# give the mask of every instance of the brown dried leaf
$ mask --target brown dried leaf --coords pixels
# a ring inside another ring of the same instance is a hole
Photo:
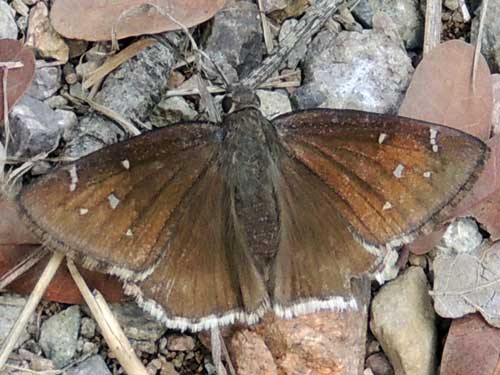
[[[68,270],[65,265],[59,268],[53,280],[44,294],[45,299],[68,304],[83,303],[83,299]],[[90,288],[99,290],[105,297],[108,302],[116,302],[124,299],[121,282],[115,277],[97,272],[81,269],[80,270]],[[39,245],[4,245],[0,244],[0,277],[8,272],[27,257],[34,251],[38,249]],[[47,256],[18,278],[8,285],[7,289],[20,294],[30,294],[46,266],[49,256]]]
[[[119,1],[103,0],[56,0],[53,5],[50,16],[52,24],[58,33],[68,38],[95,41],[111,40],[113,26],[119,39],[132,36],[157,33],[167,31],[181,29],[176,23],[161,14],[148,4],[158,6],[164,12],[171,16],[186,27],[192,27],[211,18],[215,13],[223,7],[225,0],[125,0]]]
[[[433,49],[421,62],[417,68],[399,111],[399,115],[419,119],[452,127],[474,135],[484,140],[489,138],[491,130],[491,118],[493,105],[492,80],[486,60],[481,56],[478,62],[474,88],[472,82],[472,68],[474,52],[474,47],[464,42],[457,40],[452,40],[444,43]]]
[[[23,67],[8,69],[7,82],[7,99],[8,109],[12,108],[30,86],[35,73],[35,60],[34,55],[31,49],[24,47],[21,41],[6,39],[0,39],[0,63],[15,62],[22,63]],[[3,110],[4,92],[2,83],[3,77],[6,68],[0,66],[0,124],[2,124],[4,116]]]
[[[474,314],[463,318],[455,320],[452,323],[445,343],[441,365],[440,375],[500,375],[500,329],[490,326],[483,320],[479,314]]]

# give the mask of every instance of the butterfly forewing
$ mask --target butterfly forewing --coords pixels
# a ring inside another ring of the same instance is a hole
[[[276,127],[289,156],[296,159],[329,188],[333,206],[357,236],[367,243],[378,246],[388,243],[395,245],[407,242],[424,228],[425,224],[444,216],[443,208],[451,206],[476,178],[487,154],[486,146],[475,138],[450,128],[406,118],[353,111],[309,110],[279,117],[273,122]]]
[[[168,227],[172,214],[203,171],[212,161],[220,145],[217,134],[221,129],[211,125],[194,123],[174,126],[155,131],[103,149],[49,174],[23,189],[18,198],[20,210],[34,231],[53,249],[85,257],[85,264],[118,274],[124,278],[141,278],[151,270],[166,247],[169,237]]]

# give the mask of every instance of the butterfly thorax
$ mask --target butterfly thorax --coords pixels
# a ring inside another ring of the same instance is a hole
[[[273,144],[269,138],[274,137],[274,130],[269,121],[265,119],[259,110],[253,107],[248,107],[228,115],[223,122],[227,132],[224,148],[224,157],[228,162],[224,165],[228,165],[227,176],[234,213],[237,221],[241,226],[245,241],[250,252],[254,257],[258,268],[267,279],[269,270],[268,266],[275,255],[278,247],[278,211],[273,180],[273,174],[276,169],[275,158],[268,144]]]

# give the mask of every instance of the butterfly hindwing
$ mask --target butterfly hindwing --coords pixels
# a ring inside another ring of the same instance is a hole
[[[269,303],[266,287],[251,258],[242,232],[238,225],[232,202],[230,189],[220,165],[213,163],[192,187],[186,200],[182,202],[174,217],[175,225],[169,229],[172,233],[168,248],[155,270],[147,279],[137,285],[129,286],[128,290],[137,297],[140,305],[171,327],[184,329],[189,328],[193,331],[231,323],[235,321],[254,323],[267,309]]]
[[[326,308],[341,309],[352,305],[351,278],[373,270],[377,257],[365,250],[352,236],[346,223],[339,214],[335,206],[335,197],[327,185],[318,177],[299,162],[284,155],[280,164],[281,176],[279,180],[279,191],[278,200],[280,215],[280,240],[273,271],[272,291],[274,311],[280,316],[285,317]]]
[[[411,119],[363,112],[315,109],[282,116],[273,121],[288,155],[299,162],[320,179],[330,188],[336,210],[363,241],[376,246],[387,244],[396,245],[407,242],[425,229],[424,225],[445,217],[444,209],[452,206],[472,184],[480,171],[488,152],[486,146],[476,138],[450,128]]]
[[[50,248],[83,258],[85,265],[118,275],[125,279],[135,279],[142,278],[151,271],[168,243],[169,232],[165,230],[175,210],[204,169],[211,163],[220,145],[217,134],[221,129],[213,125],[198,123],[188,123],[160,129],[102,149],[46,175],[24,188],[18,196],[19,209],[31,228]]]

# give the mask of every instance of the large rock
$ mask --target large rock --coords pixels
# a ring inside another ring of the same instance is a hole
[[[41,327],[40,340],[39,342],[45,355],[50,358],[57,368],[62,368],[70,363],[77,350],[77,343],[81,317],[79,307],[75,305],[51,317],[44,322]]]
[[[264,51],[262,41],[262,35],[259,11],[255,3],[247,1],[239,1],[230,4],[229,6],[217,13],[213,19],[212,33],[207,41],[206,51],[225,73],[231,82],[243,77],[251,71],[259,66],[262,60]]]
[[[10,123],[13,141],[9,150],[17,157],[30,157],[51,151],[56,148],[63,132],[70,127],[77,123],[76,115],[72,112],[60,110],[55,111],[49,107],[46,103],[29,96],[24,96],[13,108],[9,116]]]
[[[394,368],[396,375],[436,375],[436,355],[437,333],[435,325],[435,316],[429,291],[429,286],[425,274],[420,267],[410,267],[396,279],[382,287],[372,301],[370,327],[372,332],[379,342]]]
[[[420,47],[422,42],[424,29],[424,24],[418,0],[361,0],[353,10],[353,14],[366,26],[371,27],[374,14],[378,12],[385,12],[393,21],[398,33],[408,49],[414,49]]]
[[[317,374],[340,375],[357,375],[362,373],[364,368],[367,318],[367,305],[369,297],[369,283],[365,283],[360,293],[357,297],[358,310],[349,310],[338,312],[323,312],[303,315],[290,320],[280,319],[269,319],[258,325],[249,329],[240,329],[230,339],[230,350],[239,375],[250,375],[259,374],[274,375]]]
[[[14,12],[12,8],[4,1],[0,0],[0,39],[17,39],[18,29],[14,17]]]
[[[410,59],[398,38],[377,30],[365,30],[361,32],[342,32],[337,35],[328,31],[324,31],[318,34],[311,44],[305,62],[305,85],[296,90],[293,97],[300,108],[323,107],[364,110],[382,113],[390,112],[395,113],[399,107],[406,89],[409,84],[413,69]]]

